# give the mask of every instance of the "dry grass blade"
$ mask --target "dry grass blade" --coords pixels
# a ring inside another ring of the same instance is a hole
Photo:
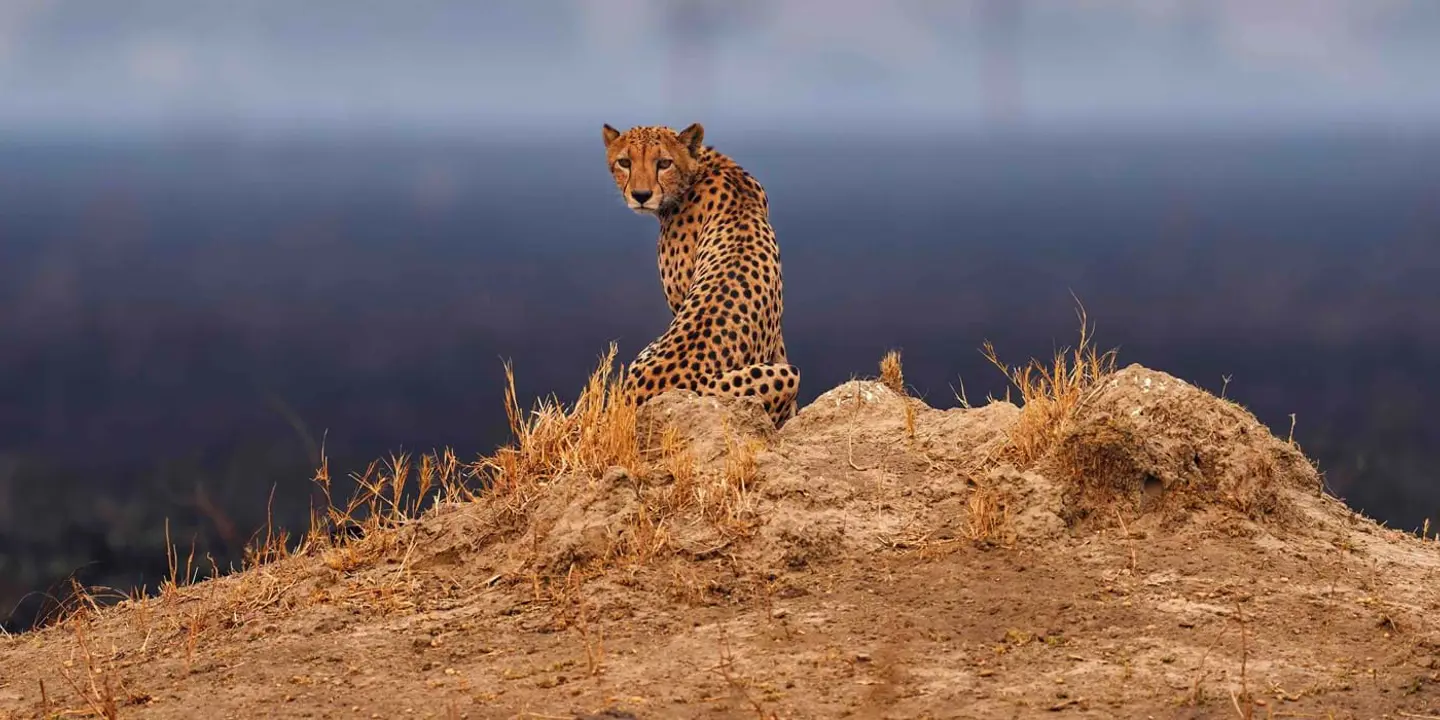
[[[88,714],[103,717],[109,720],[114,720],[119,717],[114,674],[109,668],[100,666],[91,647],[86,630],[88,622],[83,620],[74,623],[74,635],[85,675],[83,679],[78,679],[66,668],[62,668],[61,673],[62,677],[77,695],[83,698],[89,708]]]

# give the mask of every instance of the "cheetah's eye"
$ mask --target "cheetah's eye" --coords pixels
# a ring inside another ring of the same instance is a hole
[[[631,161],[627,158],[621,158],[616,161],[616,164],[623,169],[630,169]]]
[[[664,158],[657,160],[656,165],[659,170],[663,170],[668,168],[673,165],[673,161],[671,159]]]

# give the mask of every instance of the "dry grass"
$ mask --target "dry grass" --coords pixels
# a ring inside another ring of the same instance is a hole
[[[673,551],[671,546],[675,523],[703,521],[718,530],[724,545],[751,532],[755,525],[753,489],[760,477],[758,454],[763,444],[725,429],[726,443],[722,464],[700,466],[682,427],[640,424],[638,410],[623,394],[624,369],[614,370],[615,348],[606,353],[573,404],[567,407],[553,398],[542,399],[528,412],[519,405],[511,368],[506,365],[507,395],[506,409],[514,439],[510,444],[468,466],[467,471],[484,489],[464,499],[498,508],[519,527],[529,527],[536,540],[545,533],[530,512],[546,493],[582,489],[618,466],[632,482],[639,503],[618,533],[618,542],[600,558],[581,567],[572,565],[559,577],[546,577],[537,565],[528,574],[536,601],[549,603],[555,610],[554,626],[576,631],[589,675],[602,674],[605,662],[604,629],[597,609],[587,601],[586,582],[609,568],[627,568],[630,573]],[[676,595],[700,597],[703,593],[703,583],[672,572]],[[657,433],[659,437],[642,437],[646,430]]]
[[[717,530],[724,545],[751,534],[756,526],[754,491],[761,477],[759,456],[764,444],[728,430],[721,463],[700,466],[681,428],[658,428],[659,438],[641,438],[638,408],[623,396],[623,367],[616,371],[613,344],[571,405],[548,396],[527,409],[519,402],[512,366],[505,365],[506,407],[513,442],[471,463],[462,463],[451,450],[421,455],[399,454],[373,464],[353,476],[356,492],[344,503],[334,501],[329,464],[322,450],[313,481],[324,496],[324,509],[313,513],[308,531],[295,536],[268,523],[247,547],[241,569],[248,571],[222,582],[196,583],[205,559],[171,550],[169,577],[160,584],[158,597],[128,600],[122,621],[142,636],[141,651],[195,657],[206,643],[266,611],[290,610],[316,603],[336,603],[364,612],[388,613],[416,607],[420,584],[409,570],[415,541],[404,529],[436,506],[459,503],[487,505],[518,528],[530,527],[532,506],[555,487],[595,482],[613,467],[625,468],[632,479],[665,476],[666,482],[638,482],[639,508],[620,534],[622,541],[601,560],[604,566],[641,567],[669,552],[676,523],[706,522]],[[1087,330],[1073,360],[1057,354],[1057,368],[1042,368],[1034,363],[1012,375],[1034,419],[1013,444],[1033,453],[1044,425],[1079,405],[1084,383],[1093,381],[1103,358],[1090,349]],[[559,622],[578,631],[588,672],[598,675],[604,668],[604,630],[594,609],[586,606],[584,583],[604,567],[593,567],[549,579],[532,572],[537,598],[553,602]],[[73,680],[73,694],[92,713],[109,717],[125,693],[116,689],[105,664],[87,655],[88,631],[100,605],[90,591],[77,589],[74,613],[66,620],[85,659]],[[1010,513],[996,492],[982,488],[971,494],[969,536],[976,541],[1001,537]],[[900,394],[906,394],[899,352],[891,352],[880,362],[881,382]],[[308,556],[347,581],[316,588],[309,581],[311,564],[291,562]],[[698,580],[675,575],[676,585],[696,585]],[[914,437],[914,417],[906,415],[907,436]],[[399,558],[398,568],[384,563]]]
[[[751,492],[760,479],[757,456],[764,444],[752,438],[740,439],[732,432],[727,432],[726,442],[727,452],[722,472],[713,486],[711,496],[700,503],[703,515],[724,527],[733,528],[743,526],[754,513],[754,506]]]
[[[323,450],[313,480],[325,499],[304,533],[292,534],[267,523],[246,548],[240,574],[218,582],[198,582],[207,561],[171,545],[169,574],[154,597],[127,599],[110,630],[134,631],[140,655],[170,655],[188,660],[264,612],[290,611],[316,603],[333,603],[371,614],[404,611],[417,606],[421,584],[410,570],[415,541],[405,528],[438,505],[465,503],[487,505],[518,528],[532,527],[531,507],[555,487],[594,482],[617,465],[637,479],[665,476],[665,482],[638,482],[639,508],[619,535],[624,540],[600,561],[606,566],[641,567],[673,551],[671,541],[677,523],[706,522],[718,531],[722,546],[752,533],[757,525],[754,492],[759,480],[762,443],[727,430],[722,463],[700,465],[680,427],[658,428],[659,438],[641,438],[638,410],[623,394],[623,367],[616,371],[613,344],[571,405],[551,396],[524,408],[519,401],[512,366],[505,365],[506,407],[513,442],[471,463],[462,463],[450,449],[423,455],[397,454],[352,475],[356,490],[344,503],[333,499],[330,468]],[[73,636],[78,660],[67,668],[64,704],[83,705],[87,713],[111,718],[131,700],[108,662],[91,651],[101,603],[94,589],[78,588],[63,623]],[[1060,355],[1058,368],[1028,367],[1013,374],[1030,414],[1050,420],[1077,406],[1084,382],[1092,380],[1101,364],[1084,335],[1073,362]],[[604,631],[597,611],[585,603],[584,582],[604,567],[593,567],[552,579],[534,575],[537,598],[552,602],[562,623],[576,629],[589,673],[602,674],[605,662]],[[969,534],[973,540],[990,540],[1003,535],[1009,513],[998,494],[983,487],[971,495]],[[899,352],[890,352],[880,363],[881,383],[906,395]],[[704,582],[671,568],[679,594],[700,595]],[[295,561],[310,557],[345,582],[314,585],[312,563]],[[1017,433],[1015,444],[1032,452],[1038,441]],[[906,416],[907,435],[914,437],[914,417]]]
[[[1080,322],[1080,337],[1076,347],[1058,349],[1048,363],[1035,359],[1020,367],[1010,367],[1000,360],[992,344],[985,341],[982,351],[986,358],[1004,373],[1020,397],[1020,414],[1007,433],[1007,444],[1001,452],[985,457],[978,470],[1008,462],[1022,470],[1029,469],[1052,451],[1071,428],[1080,411],[1116,367],[1115,350],[1100,352],[1093,344],[1093,330],[1083,307],[1077,304],[1077,316]],[[1010,522],[1010,510],[999,490],[982,483],[972,490],[967,506],[966,536],[975,542],[1004,541]]]
[[[310,532],[302,546],[305,551],[319,549],[333,568],[344,571],[370,563],[375,555],[396,552],[394,529],[426,511],[420,500],[432,496],[437,503],[467,502],[497,504],[513,521],[525,523],[530,506],[555,483],[592,482],[612,468],[623,468],[632,479],[667,475],[669,481],[642,493],[640,510],[624,534],[626,541],[609,559],[625,564],[643,564],[668,547],[669,527],[681,514],[706,519],[728,537],[746,533],[753,526],[753,488],[760,476],[756,457],[763,444],[726,430],[726,454],[722,468],[700,468],[680,427],[660,427],[658,442],[641,436],[638,408],[623,394],[624,367],[615,368],[616,348],[611,345],[573,403],[568,407],[553,397],[540,399],[528,412],[519,402],[512,367],[505,365],[507,411],[513,442],[468,465],[459,464],[452,453],[422,457],[418,464],[403,455],[373,466],[357,479],[358,493],[344,509],[332,510],[325,522],[329,532]],[[328,473],[323,466],[315,479],[328,492]],[[264,557],[279,557],[285,553],[271,548]],[[480,486],[478,492],[470,488],[471,481]]]
[[[886,353],[880,362],[880,382],[901,396],[906,394],[900,351],[893,350]]]
[[[99,649],[94,636],[102,611],[101,600],[118,593],[107,588],[88,588],[81,586],[72,579],[72,593],[58,610],[62,615],[54,624],[64,628],[72,641],[68,654],[56,670],[63,685],[59,690],[67,688],[73,693],[70,698],[52,697],[51,688],[42,681],[39,687],[39,709],[43,717],[100,717],[112,720],[121,716],[120,708],[151,701],[149,695],[131,690],[121,678],[118,661],[123,654],[112,645],[108,654]]]
[[[907,400],[904,407],[904,423],[906,438],[911,441],[916,440],[917,403],[909,400],[904,378],[900,352],[893,350],[886,353],[879,364],[880,372],[880,382],[903,398]]]
[[[993,488],[986,485],[979,485],[971,490],[967,504],[967,512],[965,533],[967,538],[978,543],[990,542],[1003,540],[1011,519],[1011,511],[999,493]]]
[[[197,558],[193,546],[186,552],[171,541],[166,523],[168,574],[148,597],[143,588],[126,597],[105,588],[75,586],[46,626],[62,630],[72,639],[72,655],[58,671],[64,686],[46,689],[45,712],[115,718],[123,707],[146,700],[143,696],[128,692],[119,680],[113,659],[95,651],[93,637],[106,619],[105,635],[113,641],[115,632],[132,632],[138,644],[124,652],[149,657],[168,654],[183,658],[188,667],[203,645],[221,631],[240,626],[260,613],[273,608],[290,609],[318,602],[338,602],[375,612],[413,607],[406,555],[397,573],[379,580],[367,579],[322,591],[298,592],[311,572],[289,560],[313,556],[336,573],[349,573],[378,564],[381,559],[414,549],[401,547],[401,528],[436,504],[477,498],[469,486],[477,467],[490,467],[498,462],[493,458],[466,467],[448,450],[415,458],[405,453],[374,464],[354,477],[357,490],[344,505],[332,502],[329,466],[323,454],[313,480],[327,499],[326,511],[312,513],[309,528],[297,537],[267,522],[246,547],[238,574],[217,582],[199,582],[204,574],[222,575],[210,558]],[[100,612],[113,595],[120,599],[115,614]],[[549,425],[537,428],[540,433],[556,434]],[[536,454],[532,451],[521,456],[528,463]],[[62,709],[78,703],[82,709]],[[573,449],[562,460],[571,461]]]
[[[706,520],[728,540],[747,535],[755,528],[753,490],[759,479],[758,454],[764,443],[741,438],[729,428],[725,429],[726,452],[720,467],[700,467],[682,428],[671,426],[641,428],[638,409],[623,394],[624,368],[614,369],[615,347],[611,346],[573,404],[567,408],[552,398],[539,401],[531,412],[523,412],[516,398],[513,373],[507,365],[507,410],[514,442],[469,467],[486,488],[476,501],[501,503],[516,521],[524,522],[531,504],[553,483],[594,480],[613,467],[624,468],[630,477],[669,480],[643,483],[638,511],[621,533],[622,541],[606,555],[608,563],[632,567],[644,565],[669,550],[673,524],[683,518]],[[642,437],[644,428],[658,433],[659,437]]]
[[[77,606],[66,620],[75,652],[50,690],[65,693],[53,706],[62,715],[114,717],[147,697],[128,692],[117,669],[162,652],[190,660],[253,622],[261,612],[286,611],[323,601],[377,614],[415,608],[421,592],[410,561],[425,553],[407,527],[440,505],[466,503],[473,509],[500,510],[504,519],[538,536],[535,505],[549,493],[591,490],[611,467],[626,468],[638,501],[618,544],[593,566],[568,568],[547,577],[533,564],[505,582],[533,582],[535,601],[549,603],[559,625],[575,633],[577,665],[596,677],[623,665],[623,645],[608,652],[605,614],[587,580],[616,567],[633,569],[674,553],[671,540],[678,524],[704,522],[720,531],[719,548],[754,531],[757,523],[755,490],[762,477],[763,444],[727,431],[720,463],[699,463],[682,427],[657,427],[658,439],[642,437],[639,413],[621,394],[623,371],[614,372],[615,349],[612,345],[572,405],[545,397],[526,410],[518,401],[513,370],[506,364],[506,409],[514,441],[471,463],[463,463],[450,451],[415,456],[403,453],[374,463],[354,477],[357,492],[344,504],[332,503],[329,465],[322,451],[314,482],[324,491],[325,509],[314,513],[308,531],[297,537],[267,525],[246,550],[243,575],[216,582],[196,583],[205,559],[171,546],[169,575],[154,598],[126,600],[124,613],[101,634],[99,604],[91,591],[76,588]],[[1115,352],[1098,353],[1082,307],[1080,345],[1057,352],[1051,362],[1008,368],[986,342],[985,354],[1017,388],[1023,405],[1003,458],[1024,469],[1048,454],[1115,366]],[[964,538],[976,543],[1010,542],[1011,508],[1004,483],[982,481],[968,493]],[[719,663],[711,669],[757,717],[773,717],[757,684],[741,672],[721,627]],[[647,580],[669,572],[682,596],[699,597],[708,591],[697,563],[655,564]],[[1237,604],[1236,618],[1240,625],[1240,691],[1229,702],[1247,714],[1252,693],[1246,677],[1251,642]],[[115,624],[127,624],[143,639],[124,649],[127,658],[95,652],[97,636],[111,642]],[[906,396],[899,352],[891,352],[880,363],[881,383]],[[907,400],[905,433],[914,440],[917,400]],[[764,585],[767,618],[782,618],[772,608],[773,578]],[[952,549],[950,539],[920,543],[921,550]],[[500,575],[464,580],[471,588],[499,582]],[[1205,673],[1197,676],[1190,696],[1198,702]],[[1134,544],[1130,541],[1130,575],[1137,573]],[[320,585],[309,581],[327,569],[330,573]],[[1117,512],[1127,543],[1130,536]]]
[[[640,443],[637,433],[637,407],[625,399],[623,392],[623,371],[612,372],[617,348],[612,344],[572,407],[567,410],[556,398],[542,399],[532,411],[525,413],[517,400],[512,367],[506,364],[506,412],[515,442],[474,464],[473,470],[489,480],[487,489],[492,493],[506,494],[515,493],[565,474],[597,475],[613,465],[636,470],[641,467]]]
[[[119,717],[119,701],[117,697],[117,686],[119,682],[110,663],[97,657],[91,646],[88,633],[89,622],[75,622],[73,630],[79,656],[79,663],[73,657],[62,664],[60,674],[76,695],[83,699],[89,714],[109,720],[114,720]],[[76,714],[70,711],[61,715]]]
[[[982,352],[988,360],[1004,373],[1020,396],[1021,413],[1010,432],[1006,459],[1022,469],[1031,467],[1054,447],[1071,427],[1074,419],[1105,378],[1116,371],[1116,350],[1101,352],[1093,345],[1093,332],[1083,306],[1077,306],[1077,315],[1080,322],[1080,339],[1074,349],[1064,348],[1056,351],[1049,364],[1034,359],[1021,367],[1010,367],[1000,360],[992,344],[985,341]]]
[[[529,508],[554,482],[582,482],[599,478],[609,467],[624,467],[633,478],[665,473],[671,481],[646,490],[638,513],[622,534],[627,541],[606,560],[623,565],[644,565],[668,549],[673,524],[683,516],[711,523],[729,542],[754,530],[754,488],[760,477],[758,458],[762,443],[727,432],[725,457],[719,467],[699,467],[680,428],[663,428],[656,450],[638,435],[638,408],[623,395],[623,368],[615,368],[616,348],[611,344],[573,403],[567,406],[554,397],[542,398],[527,410],[519,400],[512,366],[505,364],[506,410],[513,442],[469,463],[462,463],[450,449],[423,455],[397,454],[352,475],[356,491],[342,503],[333,497],[330,466],[322,447],[313,480],[325,502],[311,514],[308,530],[295,535],[268,522],[246,546],[238,572],[223,583],[199,583],[202,574],[222,575],[214,563],[196,557],[193,547],[186,553],[167,538],[169,570],[154,596],[121,598],[122,622],[141,635],[147,654],[173,650],[191,658],[215,630],[238,626],[254,615],[270,608],[292,609],[319,602],[336,602],[361,610],[385,612],[413,607],[414,580],[407,571],[414,541],[407,545],[404,528],[438,505],[465,503],[490,504],[520,526],[529,522]],[[49,623],[74,628],[96,616],[109,591],[78,586]],[[323,589],[306,590],[308,570],[290,561],[312,557],[331,572],[351,577],[351,581]],[[402,558],[397,572],[364,573],[397,556]],[[892,353],[886,371],[900,384],[899,355]]]

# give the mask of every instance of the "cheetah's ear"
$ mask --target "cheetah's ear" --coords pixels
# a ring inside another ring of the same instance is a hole
[[[602,133],[605,144],[607,147],[613,143],[621,134],[618,130],[608,124],[603,124]]]
[[[704,127],[699,123],[693,123],[677,134],[678,140],[689,149],[692,155],[698,155],[704,139]]]

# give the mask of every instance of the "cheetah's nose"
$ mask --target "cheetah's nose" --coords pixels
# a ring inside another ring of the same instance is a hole
[[[645,190],[632,190],[631,195],[635,201],[643,205],[646,202],[654,195],[653,191]]]

